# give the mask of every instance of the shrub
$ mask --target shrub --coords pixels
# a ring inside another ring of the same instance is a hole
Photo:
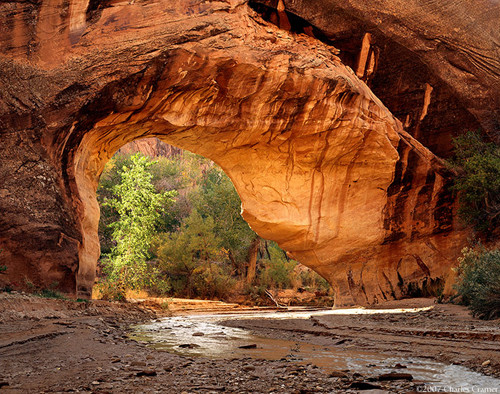
[[[468,306],[474,316],[484,319],[494,319],[500,317],[500,250],[496,249],[488,251],[481,245],[475,250],[470,248],[466,248],[462,251],[463,255],[459,260],[459,265],[457,269],[458,277],[456,288],[462,299],[462,303]]]
[[[202,298],[212,298],[225,299],[231,295],[236,284],[236,279],[232,278],[227,267],[221,264],[208,262],[196,268],[194,272],[193,284],[194,292],[196,295]]]
[[[300,286],[303,287],[308,288],[312,290],[320,291],[328,293],[331,289],[331,286],[327,280],[311,269],[303,269],[300,273],[299,280],[300,278]]]
[[[50,284],[48,288],[43,288],[35,285],[33,282],[26,278],[25,279],[25,285],[28,291],[32,293],[33,295],[45,298],[66,299],[66,296],[56,289],[60,285],[57,281]]]
[[[43,289],[36,293],[36,295],[37,295],[44,298],[65,299],[66,299],[66,296],[58,291],[53,289],[49,289]]]
[[[157,242],[159,246],[157,251],[159,262],[158,267],[164,277],[168,278],[173,294],[190,297],[194,296],[209,297],[222,297],[229,294],[234,286],[234,282],[231,278],[228,267],[221,264],[226,258],[225,250],[221,246],[221,240],[216,233],[214,219],[210,216],[203,218],[196,209],[191,214],[183,223],[178,232],[166,234]]]
[[[116,282],[112,282],[108,280],[101,278],[95,287],[98,293],[98,298],[109,301],[125,301],[126,297],[126,288],[117,284]]]

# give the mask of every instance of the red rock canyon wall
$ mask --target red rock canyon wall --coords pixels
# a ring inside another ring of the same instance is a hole
[[[0,250],[10,281],[21,282],[26,278],[45,287],[57,281],[63,291],[89,297],[99,251],[97,232],[99,209],[95,196],[99,176],[106,161],[125,144],[143,137],[157,137],[170,144],[204,155],[219,164],[232,179],[242,199],[244,217],[260,236],[275,240],[298,260],[322,274],[335,286],[338,304],[367,304],[404,295],[410,286],[422,286],[432,280],[446,277],[465,240],[466,231],[459,228],[454,217],[455,202],[449,190],[450,178],[440,159],[404,130],[403,125],[366,84],[364,73],[353,71],[335,48],[307,35],[286,31],[265,21],[242,0],[204,2],[196,0],[118,2],[44,0],[39,2],[10,1],[0,3],[0,89]],[[419,109],[403,108],[437,125],[440,121],[431,94],[424,85]],[[488,125],[492,114],[478,110],[464,111],[460,121]],[[327,32],[322,23],[328,20],[333,2],[321,2],[313,26]],[[464,109],[466,95],[448,83],[442,90],[455,99],[451,104]],[[380,93],[393,105],[387,88]],[[384,27],[390,30],[391,21],[384,20]],[[396,97],[404,97],[404,90],[398,90]],[[440,80],[454,79],[445,75]]]

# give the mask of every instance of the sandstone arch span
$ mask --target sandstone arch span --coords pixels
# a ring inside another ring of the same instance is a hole
[[[88,296],[94,279],[99,248],[97,236],[98,208],[95,194],[98,178],[106,161],[125,143],[146,136],[155,136],[171,144],[204,155],[219,164],[232,179],[242,199],[244,217],[259,235],[276,241],[300,261],[321,273],[335,286],[338,304],[369,303],[401,296],[404,282],[445,276],[464,238],[453,221],[453,200],[448,190],[447,173],[434,155],[404,131],[401,124],[359,78],[337,58],[335,49],[304,35],[292,35],[264,22],[241,0],[203,2],[195,0],[111,3],[96,10],[83,1],[73,0],[67,10],[62,2],[7,3],[16,13],[2,41],[1,63],[3,92],[0,97],[1,145],[4,155],[0,162],[1,180],[0,246],[14,281],[26,277],[45,285],[57,280],[62,290]],[[28,13],[37,11],[37,24],[28,24]],[[2,5],[0,19],[8,17],[9,7]]]

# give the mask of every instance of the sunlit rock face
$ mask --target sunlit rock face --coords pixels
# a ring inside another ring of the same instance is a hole
[[[170,144],[204,155],[219,164],[230,176],[242,200],[243,216],[261,237],[275,240],[297,259],[326,277],[335,286],[337,305],[373,303],[405,295],[412,288],[446,276],[464,242],[465,234],[454,221],[454,200],[449,191],[449,175],[438,158],[409,134],[361,78],[337,56],[337,50],[307,35],[290,33],[261,19],[243,0],[202,2],[197,0],[116,2],[52,1],[33,2],[3,2],[0,6],[1,35],[0,40],[0,150],[0,247],[10,281],[21,282],[26,278],[45,287],[57,281],[61,290],[88,297],[92,288],[99,251],[98,229],[99,209],[95,196],[99,176],[106,162],[122,146],[141,137],[157,137]]]

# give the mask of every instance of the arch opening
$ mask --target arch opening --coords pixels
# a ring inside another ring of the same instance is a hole
[[[101,210],[99,229],[101,255],[98,265],[98,279],[93,296],[108,299],[141,296],[214,299],[242,303],[273,304],[273,300],[287,305],[292,304],[331,305],[333,300],[328,282],[316,273],[291,258],[273,242],[263,239],[253,232],[240,215],[241,202],[230,179],[213,161],[166,144],[155,138],[141,138],[122,147],[106,165],[99,184],[98,199]],[[273,296],[269,297],[263,289],[270,291]]]

